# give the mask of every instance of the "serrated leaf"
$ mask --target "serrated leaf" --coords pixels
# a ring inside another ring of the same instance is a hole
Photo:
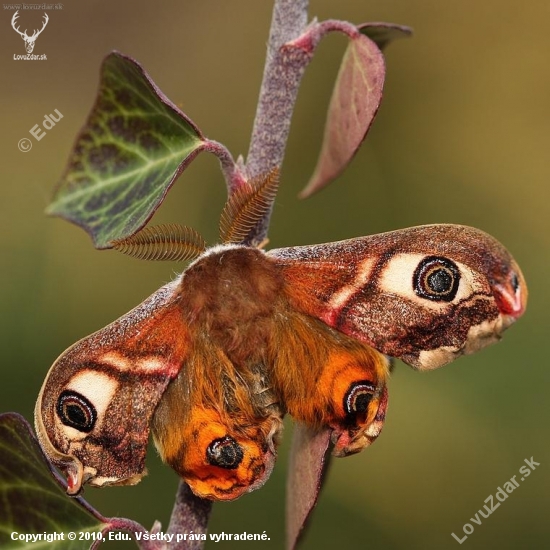
[[[408,37],[412,35],[412,28],[406,26],[380,22],[376,22],[372,23],[366,23],[362,24],[357,27],[360,32],[368,37],[376,43],[381,50],[382,50],[391,42],[397,39]]]
[[[71,541],[67,539],[68,532],[99,532],[108,527],[108,521],[104,518],[80,498],[69,498],[52,474],[28,423],[20,415],[13,413],[0,414],[0,546],[3,550],[27,548],[32,549],[46,548],[60,550],[90,548],[90,541]],[[65,533],[64,541],[49,542],[28,542],[11,539],[13,531],[20,534]]]
[[[377,45],[363,34],[359,34],[351,38],[340,68],[329,107],[321,152],[313,175],[300,196],[306,197],[321,189],[342,173],[356,153],[371,125],[381,102],[385,73],[385,65],[383,56]]]
[[[290,454],[287,483],[286,523],[287,535],[287,549],[292,550],[296,547],[312,511],[318,499],[322,484],[324,474],[328,465],[328,458],[327,451],[329,447],[331,433],[330,429],[315,430],[300,424],[295,424]]]
[[[95,104],[84,127],[77,138],[65,172],[57,188],[47,213],[64,218],[80,226],[90,234],[97,248],[108,248],[110,241],[132,235],[144,226],[162,202],[168,190],[187,165],[204,147],[205,139],[194,123],[171,102],[164,95],[136,61],[115,51],[104,59],[99,88]]]

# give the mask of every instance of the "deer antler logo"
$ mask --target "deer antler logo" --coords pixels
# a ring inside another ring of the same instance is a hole
[[[34,30],[33,34],[29,37],[26,33],[26,28],[24,32],[21,32],[17,26],[16,28],[16,20],[18,16],[18,9],[14,15],[11,22],[13,28],[17,33],[21,35],[25,43],[25,48],[28,54],[32,53],[34,48],[35,42],[39,35],[43,31],[47,24],[49,20],[47,13],[44,14],[44,22],[42,28],[39,30]]]

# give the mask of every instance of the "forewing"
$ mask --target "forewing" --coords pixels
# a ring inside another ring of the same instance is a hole
[[[105,328],[78,342],[61,355],[51,368],[42,387],[35,409],[35,426],[42,447],[53,463],[67,473],[69,494],[76,494],[84,483],[98,486],[137,483],[145,473],[145,459],[151,417],[169,383],[177,376],[188,347],[187,331],[180,311],[178,282],[164,286],[133,310]]]
[[[521,271],[507,250],[492,237],[477,229],[455,225],[431,225],[411,228],[329,244],[279,249],[267,253],[279,263],[286,282],[285,292],[296,309],[318,318],[328,325],[373,347],[384,354],[399,358],[417,369],[432,369],[442,366],[462,354],[472,352],[498,339],[502,333],[525,309],[527,292]]]

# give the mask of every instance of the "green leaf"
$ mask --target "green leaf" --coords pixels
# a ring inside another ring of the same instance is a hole
[[[70,497],[66,494],[67,484],[52,467],[42,451],[30,425],[22,416],[16,413],[0,413],[0,546],[2,550],[20,549],[37,550],[43,549],[64,550],[96,549],[104,540],[118,540],[109,536],[110,531],[122,531],[129,534],[140,550],[161,550],[165,548],[164,543],[150,540],[146,537],[134,537],[136,533],[146,534],[147,530],[135,521],[125,518],[105,518],[81,497]],[[184,517],[178,517],[175,527],[205,533],[211,503],[202,501],[192,495],[188,497],[184,490],[178,499],[188,498],[186,503],[179,502],[180,514],[185,510]],[[180,544],[179,548],[197,548],[196,541]],[[44,534],[60,534],[59,540],[44,540]],[[158,533],[161,527],[156,521],[150,533]],[[75,541],[70,539],[70,534],[76,535]]]
[[[105,58],[102,66],[99,90],[94,107],[72,150],[66,170],[56,190],[53,201],[46,212],[64,218],[80,226],[90,234],[97,248],[109,248],[112,240],[130,236],[143,227],[161,204],[170,187],[192,159],[204,148],[207,141],[192,121],[167,99],[137,62],[115,51]]]
[[[108,527],[109,520],[104,518],[80,498],[70,498],[65,494],[59,481],[50,470],[47,462],[28,424],[23,417],[14,413],[0,414],[0,547],[4,550],[26,548],[37,550],[44,548],[59,550],[89,548],[91,541],[68,540],[67,536],[69,532],[99,532]],[[12,540],[12,532],[20,535],[46,533],[64,533],[64,540],[53,542]]]
[[[343,59],[335,85],[328,112],[322,148],[314,174],[300,196],[306,197],[323,188],[343,172],[359,148],[373,121],[381,101],[385,74],[384,58],[378,47],[371,39],[359,33],[351,39]]]

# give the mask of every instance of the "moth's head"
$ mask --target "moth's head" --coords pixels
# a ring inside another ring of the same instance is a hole
[[[40,445],[50,461],[66,475],[69,494],[76,495],[85,483],[94,486],[119,485],[131,485],[137,483],[146,472],[145,463],[149,432],[149,424],[154,410],[171,379],[175,377],[180,367],[185,339],[174,323],[182,315],[162,299],[163,288],[137,308],[107,327],[73,345],[56,360],[47,375],[38,397],[35,409],[35,427]]]

